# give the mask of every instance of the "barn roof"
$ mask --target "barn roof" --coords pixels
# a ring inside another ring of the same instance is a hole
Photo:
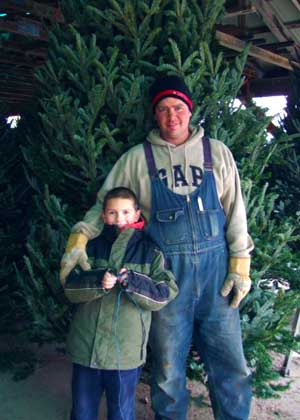
[[[227,0],[225,4],[226,12],[222,22],[217,27],[216,37],[225,54],[229,59],[245,48],[250,41],[251,45],[246,71],[248,79],[248,92],[253,96],[264,96],[288,93],[289,85],[289,73],[300,69],[300,0]],[[17,113],[22,111],[34,97],[35,85],[33,74],[35,69],[45,62],[47,55],[47,34],[44,24],[52,20],[62,22],[63,18],[58,6],[58,0],[1,0],[0,7],[0,101],[8,105],[12,113]]]

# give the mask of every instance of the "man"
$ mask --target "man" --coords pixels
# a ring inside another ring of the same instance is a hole
[[[153,359],[152,405],[157,420],[168,419],[185,420],[187,415],[188,395],[186,388],[186,361],[193,337],[207,373],[211,402],[216,419],[248,419],[251,397],[250,372],[246,365],[243,353],[238,305],[250,288],[251,282],[249,277],[250,255],[253,245],[247,231],[246,214],[236,165],[229,149],[221,142],[205,137],[201,127],[193,128],[189,125],[193,106],[190,93],[183,80],[175,76],[167,76],[157,80],[150,89],[153,112],[159,128],[151,131],[144,145],[137,145],[122,156],[112,169],[99,193],[97,203],[73,229],[62,262],[61,281],[76,263],[87,269],[85,243],[101,229],[99,221],[104,193],[112,187],[124,185],[136,193],[141,204],[141,209],[148,221],[148,233],[164,252],[177,281],[180,293],[175,300],[153,317],[150,341]]]

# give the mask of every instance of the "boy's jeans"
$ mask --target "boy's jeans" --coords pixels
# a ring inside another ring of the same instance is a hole
[[[141,367],[128,370],[106,370],[94,369],[77,364],[73,364],[72,389],[72,396],[73,402],[72,407],[72,411],[70,420],[98,420],[98,413],[100,400],[104,391],[106,394],[108,412],[107,417],[108,420],[135,420],[135,392],[141,371]]]

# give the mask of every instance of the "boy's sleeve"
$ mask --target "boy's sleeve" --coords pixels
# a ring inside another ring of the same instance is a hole
[[[126,288],[126,291],[131,299],[140,307],[145,310],[155,311],[159,310],[169,303],[171,300],[175,298],[178,293],[178,288],[175,281],[174,275],[166,267],[165,260],[162,252],[155,248],[155,256],[151,266],[151,271],[149,276],[142,273],[131,270],[128,271],[128,284]]]
[[[109,293],[110,292],[103,288],[102,283],[103,278],[106,271],[105,269],[97,269],[85,271],[82,270],[77,266],[69,275],[66,282],[64,286],[64,291],[67,298],[73,303],[81,303],[88,302],[93,300],[98,299]]]

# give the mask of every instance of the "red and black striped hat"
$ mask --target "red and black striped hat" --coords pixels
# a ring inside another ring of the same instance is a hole
[[[156,80],[150,88],[150,96],[153,108],[153,112],[158,102],[167,97],[174,97],[179,99],[183,101],[188,107],[192,113],[193,105],[191,98],[191,94],[188,88],[184,82],[180,77],[176,76],[165,76]]]

